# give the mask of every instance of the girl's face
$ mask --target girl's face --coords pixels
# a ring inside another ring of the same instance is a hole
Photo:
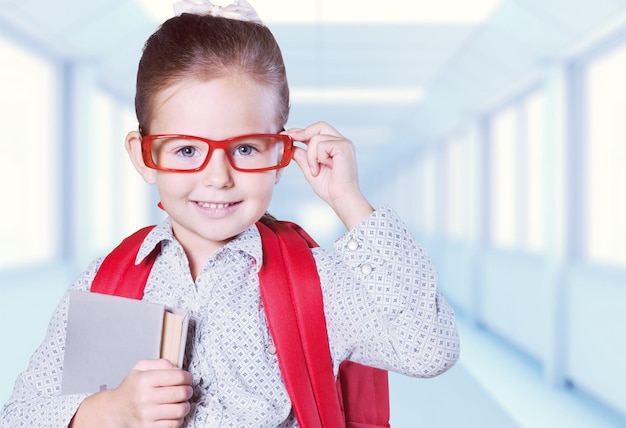
[[[193,173],[164,172],[152,170],[142,172],[144,179],[157,185],[163,207],[171,218],[174,234],[188,252],[209,255],[261,218],[270,204],[274,186],[279,181],[280,171],[252,172],[239,172],[232,168],[223,150],[216,150],[204,170]],[[158,93],[154,101],[155,111],[149,126],[151,134],[183,134],[219,140],[246,134],[259,133],[275,133],[279,131],[276,116],[275,98],[269,90],[235,73],[227,77],[208,81],[184,80]]]

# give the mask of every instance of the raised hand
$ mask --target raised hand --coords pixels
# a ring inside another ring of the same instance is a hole
[[[295,127],[284,132],[294,139],[306,145],[306,149],[299,147],[295,149],[293,158],[299,166],[315,193],[331,207],[349,230],[353,228],[362,220],[372,213],[373,209],[361,192],[359,185],[355,149],[353,143],[325,122],[319,122],[302,129]]]

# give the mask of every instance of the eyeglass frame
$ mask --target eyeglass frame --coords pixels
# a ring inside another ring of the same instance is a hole
[[[147,167],[160,171],[168,172],[189,173],[198,172],[204,170],[208,164],[213,154],[216,149],[223,149],[231,167],[236,170],[242,172],[261,172],[279,169],[286,167],[291,161],[293,156],[294,141],[292,137],[285,134],[259,133],[255,134],[246,134],[229,138],[224,140],[213,140],[202,137],[180,134],[157,134],[141,136],[141,148],[143,161]],[[209,147],[207,155],[204,161],[199,167],[191,169],[178,169],[161,167],[156,164],[152,156],[152,142],[158,138],[176,138],[193,140],[205,142]],[[227,150],[229,145],[233,142],[237,140],[249,138],[263,138],[265,137],[274,137],[282,140],[284,144],[282,157],[278,164],[274,166],[254,169],[242,169],[236,166]]]

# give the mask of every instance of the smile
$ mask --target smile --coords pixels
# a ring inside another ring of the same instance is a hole
[[[224,209],[229,207],[236,204],[232,203],[217,203],[203,202],[197,201],[196,204],[201,207],[203,208],[212,209]]]

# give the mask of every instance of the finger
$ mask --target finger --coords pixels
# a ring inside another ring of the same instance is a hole
[[[182,420],[188,414],[191,409],[191,405],[188,400],[177,402],[160,403],[152,409],[152,415],[153,420],[157,421],[174,420]]]
[[[166,359],[152,359],[150,360],[141,360],[137,362],[133,368],[133,370],[141,371],[160,370],[177,368],[173,364]]]
[[[184,408],[183,408],[159,409],[159,413],[163,413],[163,417],[151,421],[151,422],[148,426],[158,428],[178,428],[183,425],[185,417],[189,412],[192,406],[188,405]]]
[[[309,142],[314,136],[319,135],[324,135],[324,134],[335,137],[343,137],[338,131],[331,126],[325,122],[318,122],[302,129],[300,128],[293,128],[285,132],[295,140],[303,142]]]
[[[145,372],[155,372],[150,374],[156,382],[163,382],[163,384],[154,386],[185,385],[191,385],[193,378],[190,373],[179,368],[166,359],[159,359],[155,360],[140,360],[133,368],[134,371]]]
[[[298,147],[299,148],[295,148],[293,155],[293,159],[301,169],[307,179],[307,180],[318,175],[319,171],[319,166],[316,161],[312,163],[309,159],[309,151]]]
[[[155,428],[177,428],[181,427],[184,421],[182,419],[180,420],[166,420],[156,421],[151,425]]]
[[[291,128],[280,132],[280,134],[291,135],[303,131],[303,128]]]
[[[181,386],[176,386],[162,387],[156,388],[153,392],[153,398],[155,403],[160,404],[170,404],[183,403],[190,400],[193,395],[193,387],[186,385]]]
[[[152,383],[154,387],[183,386],[187,385],[191,385],[193,379],[191,374],[181,369],[176,368],[174,369],[169,369],[155,370],[150,373],[152,377]]]

